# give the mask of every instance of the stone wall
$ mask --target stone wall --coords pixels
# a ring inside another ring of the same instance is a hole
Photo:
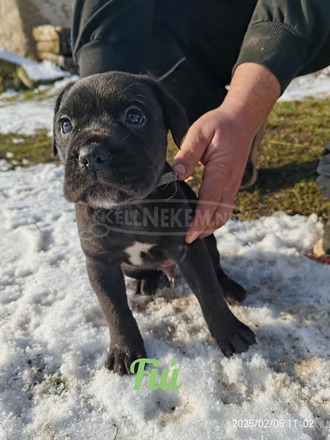
[[[0,49],[5,49],[20,55],[36,59],[36,48],[32,33],[33,27],[44,24],[49,24],[66,28],[70,28],[71,24],[72,8],[72,0],[0,0]]]

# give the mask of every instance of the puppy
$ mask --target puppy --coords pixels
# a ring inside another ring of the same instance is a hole
[[[67,200],[74,203],[81,245],[86,257],[87,269],[90,282],[98,298],[110,331],[110,349],[105,363],[106,367],[121,375],[130,373],[130,364],[138,358],[147,357],[142,337],[127,301],[123,273],[139,279],[144,293],[150,294],[156,290],[162,272],[173,278],[175,264],[197,297],[210,332],[226,357],[247,350],[255,341],[255,334],[233,315],[227,305],[225,298],[232,303],[240,302],[245,296],[245,290],[225,274],[220,266],[220,258],[213,235],[187,244],[184,238],[196,204],[196,196],[185,182],[176,181],[170,166],[166,163],[167,131],[171,131],[174,140],[178,146],[188,128],[188,124],[184,111],[178,104],[159,84],[148,77],[117,72],[111,72],[91,76],[67,85],[56,101],[54,124],[54,154],[58,154],[64,165],[64,194]]]

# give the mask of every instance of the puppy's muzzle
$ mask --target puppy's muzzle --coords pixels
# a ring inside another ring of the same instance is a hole
[[[79,155],[79,165],[83,168],[89,171],[96,171],[100,169],[104,166],[109,164],[111,156],[110,152],[106,150],[100,145],[95,145],[87,147],[81,149]]]

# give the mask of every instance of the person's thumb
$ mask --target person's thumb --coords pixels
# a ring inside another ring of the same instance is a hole
[[[173,170],[178,174],[178,179],[183,180],[189,177],[193,172],[197,164],[202,157],[208,145],[207,141],[202,135],[200,130],[198,124],[194,123],[188,131],[180,150],[174,158],[172,165]]]

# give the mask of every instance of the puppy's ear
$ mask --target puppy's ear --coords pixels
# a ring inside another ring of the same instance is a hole
[[[55,127],[56,115],[65,96],[71,87],[76,83],[72,82],[71,82],[66,85],[57,98],[55,105],[54,111],[53,128],[53,152],[55,157],[56,157],[58,153],[56,145],[55,136]]]
[[[158,98],[163,110],[166,128],[170,130],[172,134],[174,141],[179,149],[183,138],[187,131],[188,131],[189,125],[188,119],[185,111],[178,101],[169,94],[160,83],[150,78],[147,79],[150,86],[155,93]]]

